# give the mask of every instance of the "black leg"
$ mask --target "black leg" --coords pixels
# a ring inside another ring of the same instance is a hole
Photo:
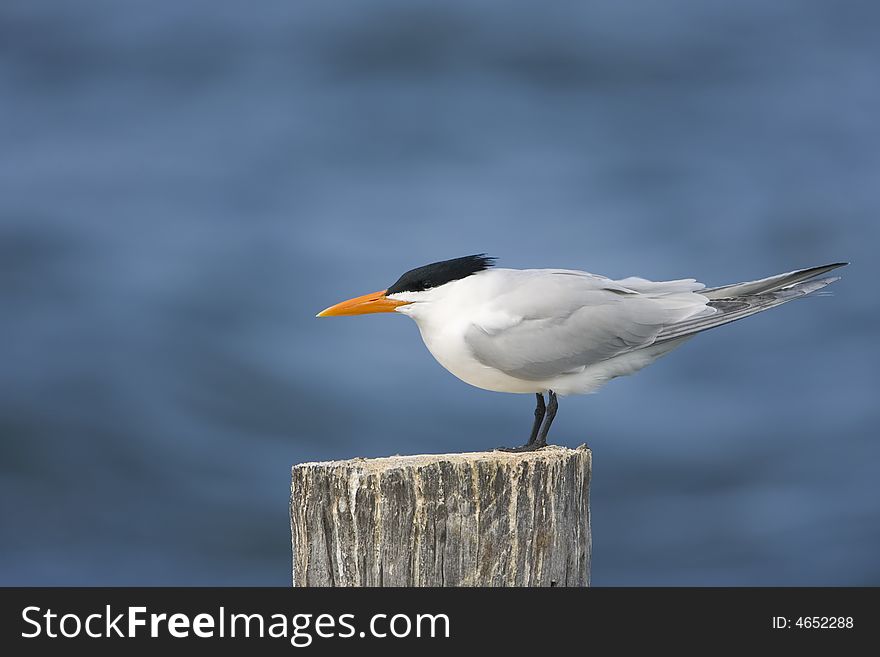
[[[543,394],[540,393],[536,393],[537,403],[534,413],[535,418],[532,430],[527,444],[533,444],[537,438],[539,430],[542,424],[546,410]]]
[[[535,411],[535,419],[530,437],[528,443],[519,447],[511,448],[502,447],[497,449],[500,451],[511,452],[524,452],[536,450],[546,445],[546,439],[550,424],[555,416],[557,408],[556,394],[549,390],[549,397],[550,401],[549,406],[545,406],[543,395],[536,392],[537,404]]]
[[[548,391],[549,401],[546,411],[546,417],[539,434],[534,444],[534,448],[537,449],[546,445],[547,436],[558,409],[557,395],[552,390]]]

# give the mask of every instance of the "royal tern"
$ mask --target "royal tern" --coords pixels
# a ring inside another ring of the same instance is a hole
[[[702,331],[735,321],[815,292],[839,277],[815,278],[847,263],[842,262],[789,272],[754,281],[709,288],[693,279],[656,282],[636,277],[616,280],[578,270],[492,268],[494,259],[481,254],[433,263],[404,273],[390,288],[341,302],[322,311],[317,317],[397,312],[415,320],[427,349],[444,368],[468,384],[491,391],[535,394],[538,402],[528,443],[509,451],[529,451],[543,447],[557,410],[557,395],[592,393],[613,378],[634,373]]]

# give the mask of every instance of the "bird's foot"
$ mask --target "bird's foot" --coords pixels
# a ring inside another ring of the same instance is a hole
[[[539,443],[537,441],[529,443],[516,447],[499,447],[494,451],[500,451],[510,453],[522,453],[536,451],[546,446],[546,443]]]

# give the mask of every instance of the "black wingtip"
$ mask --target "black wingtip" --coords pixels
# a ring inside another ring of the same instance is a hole
[[[842,261],[809,268],[801,271],[802,274],[809,275],[804,278],[805,279],[817,276],[841,267],[849,265],[849,262]]]

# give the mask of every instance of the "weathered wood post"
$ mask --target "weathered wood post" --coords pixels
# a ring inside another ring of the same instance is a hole
[[[574,450],[553,446],[525,454],[497,452],[409,456],[310,463],[293,466],[290,511],[293,554],[293,584],[302,586],[589,586],[591,550],[589,499],[591,452],[585,445]]]

